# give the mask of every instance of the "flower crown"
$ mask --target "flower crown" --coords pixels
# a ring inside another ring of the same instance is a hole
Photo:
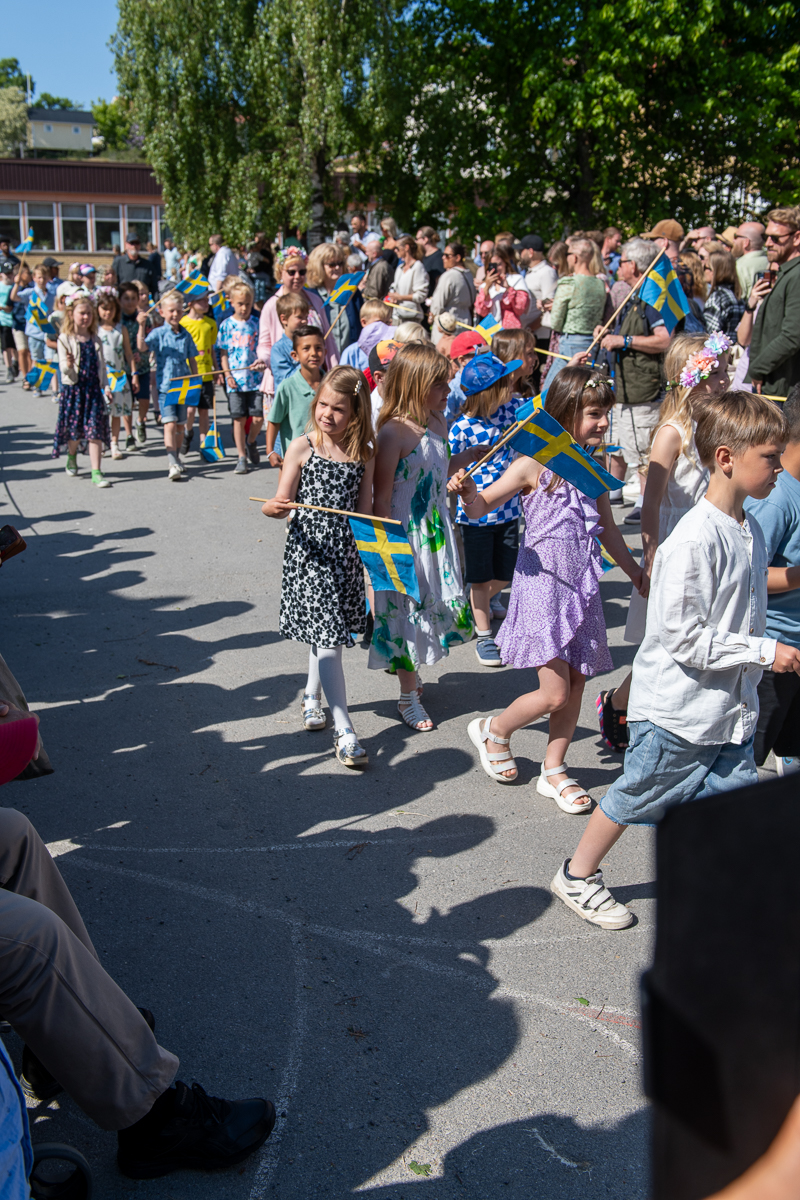
[[[88,301],[92,304],[94,304],[92,293],[85,289],[79,289],[67,297],[65,301],[65,306],[69,308],[73,307],[76,302],[83,301]]]
[[[304,249],[298,246],[290,246],[286,248],[278,251],[276,255],[276,261],[278,266],[283,268],[290,259],[297,259],[303,262],[307,262],[308,257]]]
[[[103,285],[95,289],[95,298],[98,302],[102,299],[108,297],[115,299],[118,299],[119,293],[115,287],[108,285]]]
[[[704,379],[708,378],[719,365],[719,357],[729,350],[733,343],[724,333],[716,332],[710,335],[701,349],[690,356],[680,374],[679,382],[682,387],[689,389],[695,388]]]
[[[585,385],[584,390],[589,389],[593,390],[599,387],[605,381],[603,377],[599,375],[593,375],[587,382]]]

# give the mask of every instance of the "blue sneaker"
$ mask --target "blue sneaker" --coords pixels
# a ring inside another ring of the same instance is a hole
[[[502,667],[502,663],[498,647],[493,637],[489,636],[479,637],[475,649],[476,656],[481,664],[488,667]]]
[[[778,777],[783,777],[800,771],[800,757],[779,756],[775,756]]]

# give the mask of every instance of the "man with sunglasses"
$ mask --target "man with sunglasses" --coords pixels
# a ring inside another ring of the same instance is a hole
[[[761,304],[755,319],[750,347],[750,364],[748,378],[756,392],[785,397],[793,385],[800,382],[800,207],[773,209],[767,216],[765,247],[770,265],[779,264],[774,284]]]

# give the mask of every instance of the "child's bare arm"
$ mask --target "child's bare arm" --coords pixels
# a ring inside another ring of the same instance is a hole
[[[274,448],[280,428],[279,424],[273,422],[267,421],[266,432],[266,442],[267,456],[270,463],[273,456],[277,459],[277,463],[272,465],[280,465],[285,461]]]
[[[634,585],[643,595],[647,595],[647,585],[643,578],[643,571],[633,558],[625,543],[622,535],[613,518],[608,494],[606,491],[597,501],[597,505],[602,531],[599,536],[600,542],[632,581]]]
[[[124,359],[129,369],[131,368],[133,361],[133,354],[127,329],[124,326],[122,330],[123,346],[123,351]]]
[[[147,320],[147,314],[142,312],[137,315],[137,319],[139,327],[137,334],[137,349],[141,352],[147,352],[148,348],[146,340],[146,334],[145,332]]]
[[[395,421],[389,421],[380,430],[377,441],[377,453],[375,458],[373,492],[373,513],[380,517],[391,517],[391,499],[395,474],[400,460],[403,431],[403,426]]]
[[[359,490],[357,505],[357,511],[362,514],[368,516],[373,515],[373,494],[375,459],[373,458],[366,463],[364,473]]]
[[[306,439],[296,439],[287,449],[276,495],[273,499],[263,503],[262,510],[264,515],[276,518],[283,517],[290,512],[299,486],[301,469],[304,462],[310,455],[310,448]]]
[[[785,567],[770,567],[768,571],[768,594],[780,594],[800,587],[800,565]]]
[[[507,501],[524,489],[535,487],[542,469],[536,461],[525,456],[521,456],[512,463],[500,478],[487,488],[479,493],[473,478],[460,471],[448,482],[448,490],[461,495],[464,506],[469,506],[468,516],[472,519],[477,519],[500,507]]]

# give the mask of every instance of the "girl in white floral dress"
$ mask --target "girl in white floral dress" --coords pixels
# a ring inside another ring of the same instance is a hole
[[[374,630],[368,667],[396,671],[402,688],[397,708],[406,724],[418,731],[430,731],[434,725],[420,702],[417,670],[422,664],[431,665],[449,653],[450,646],[471,640],[473,628],[470,606],[465,597],[453,526],[449,513],[446,487],[448,475],[475,460],[475,448],[450,458],[444,413],[449,386],[447,361],[428,344],[405,344],[390,364],[382,388],[384,398],[378,424],[374,490],[374,515],[400,520],[405,528],[413,553],[420,594],[420,603],[395,591],[375,592]]]

